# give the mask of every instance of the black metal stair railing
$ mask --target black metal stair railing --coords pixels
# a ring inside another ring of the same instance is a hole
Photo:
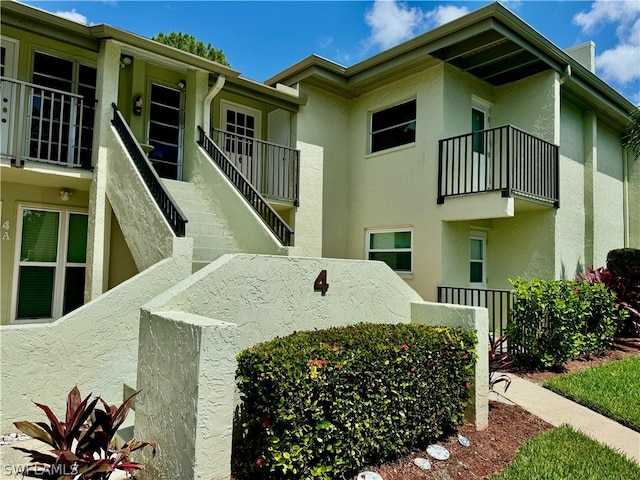
[[[186,224],[188,220],[162,182],[160,178],[127,124],[116,104],[112,104],[114,111],[112,123],[119,135],[145,183],[149,189],[154,199],[177,237],[185,237]]]
[[[198,126],[199,136],[199,144],[208,154],[211,160],[220,168],[233,184],[239,192],[247,201],[263,220],[265,223],[284,246],[290,246],[293,233],[293,231],[287,224],[260,194],[255,188],[244,176],[224,153],[220,148],[204,131],[200,126]]]
[[[513,194],[549,203],[558,209],[559,203],[559,147],[510,125],[506,125],[441,140],[439,143],[438,204],[444,203],[444,197],[492,191],[501,191],[503,196],[509,197]]]

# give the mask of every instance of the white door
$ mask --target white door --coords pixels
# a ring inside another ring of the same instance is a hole
[[[0,129],[0,154],[5,155],[11,153],[12,141],[12,128],[13,124],[16,88],[14,84],[2,81],[0,89],[1,106]],[[0,77],[15,79],[15,62],[17,58],[17,42],[9,39],[2,38],[0,48]]]
[[[467,183],[471,192],[479,192],[487,190],[488,177],[489,171],[487,167],[488,151],[488,137],[483,131],[489,128],[488,121],[489,117],[487,109],[475,106],[472,109],[472,131],[474,134],[472,137],[472,156],[471,175]]]
[[[221,121],[222,129],[228,133],[220,146],[244,176],[259,192],[263,193],[262,182],[263,175],[258,145],[253,139],[260,139],[261,123],[261,111],[229,102],[222,101],[221,106],[222,117]]]

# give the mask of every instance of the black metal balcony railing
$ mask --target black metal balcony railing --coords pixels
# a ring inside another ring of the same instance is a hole
[[[295,149],[218,129],[213,129],[211,137],[236,167],[263,197],[292,204],[298,207],[299,197],[299,160],[300,152]]]
[[[513,293],[511,290],[489,289],[460,287],[438,286],[438,302],[452,304],[469,306],[484,307],[488,309],[489,323],[489,333],[496,339],[500,338],[505,332],[506,326],[510,319],[511,312],[513,307]]]
[[[507,125],[441,140],[439,144],[438,203],[443,204],[445,197],[492,191],[502,191],[503,197],[509,197],[515,194],[533,199],[550,203],[557,208],[559,204],[559,147],[527,133],[511,125]]]
[[[177,237],[185,237],[186,224],[188,220],[166,188],[139,143],[136,139],[118,108],[116,104],[112,104],[114,112],[112,123],[120,137],[139,172],[157,204],[170,225]]]
[[[220,168],[233,184],[240,193],[263,220],[283,245],[290,246],[293,231],[263,197],[216,143],[211,138],[207,136],[202,128],[198,125],[199,137],[199,145],[203,147],[207,152],[212,160]]]
[[[76,94],[4,77],[0,77],[0,89],[2,97],[2,121],[7,127],[3,130],[2,155],[11,158],[12,165],[20,167],[24,165],[25,160],[76,168],[91,168],[91,157],[95,101]]]

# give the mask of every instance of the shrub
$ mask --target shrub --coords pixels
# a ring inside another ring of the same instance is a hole
[[[234,470],[239,478],[320,479],[346,478],[363,465],[396,457],[419,445],[423,446],[462,422],[464,409],[469,399],[475,363],[475,333],[463,330],[416,325],[386,325],[360,324],[355,326],[311,332],[302,332],[268,342],[242,352],[238,357],[238,383],[242,396],[243,434],[234,447]]]
[[[539,280],[526,281],[519,279],[512,282],[515,288],[514,306],[511,321],[507,328],[511,348],[520,363],[527,363],[548,368],[559,366],[578,357],[601,353],[611,346],[616,332],[626,316],[624,312],[616,308],[613,295],[602,284],[576,280],[572,281],[561,280],[557,281]]]
[[[155,456],[155,442],[142,442],[132,439],[127,442],[119,449],[114,449],[112,444],[113,438],[128,414],[135,393],[119,406],[108,404],[98,396],[89,403],[90,395],[83,399],[75,386],[68,394],[64,422],[57,418],[48,406],[35,403],[45,413],[50,423],[21,421],[13,424],[22,432],[53,447],[50,454],[19,447],[12,447],[30,455],[32,465],[25,469],[24,476],[53,480],[60,479],[107,480],[115,470],[130,472],[144,469],[143,465],[130,461],[129,457],[131,453],[149,446]],[[100,401],[102,408],[98,405]]]
[[[616,296],[615,304],[619,309],[623,309],[627,311],[626,321],[620,326],[619,333],[627,335],[640,336],[640,274],[634,274],[630,267],[623,270],[617,270],[615,274],[605,268],[601,267],[597,269],[590,267],[586,273],[578,275],[578,279],[586,280],[592,283],[601,283],[611,292]]]
[[[630,270],[633,275],[640,277],[640,249],[626,248],[615,249],[608,252],[606,261],[607,269],[611,271],[613,275],[628,275]]]

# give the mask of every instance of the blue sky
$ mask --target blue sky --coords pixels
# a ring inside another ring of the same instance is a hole
[[[160,1],[99,0],[85,1],[30,0],[22,2],[86,24],[106,23],[148,37],[161,32],[179,31],[192,34],[200,40],[224,51],[232,67],[240,71],[243,76],[261,82],[313,53],[343,65],[348,66],[430,29],[490,3],[486,1],[452,1],[446,2],[418,1],[400,2],[392,0],[360,1]],[[598,75],[636,104],[640,105],[640,0],[550,1],[524,0],[509,0],[502,3],[559,47],[565,49],[592,39],[596,44],[596,63]]]

